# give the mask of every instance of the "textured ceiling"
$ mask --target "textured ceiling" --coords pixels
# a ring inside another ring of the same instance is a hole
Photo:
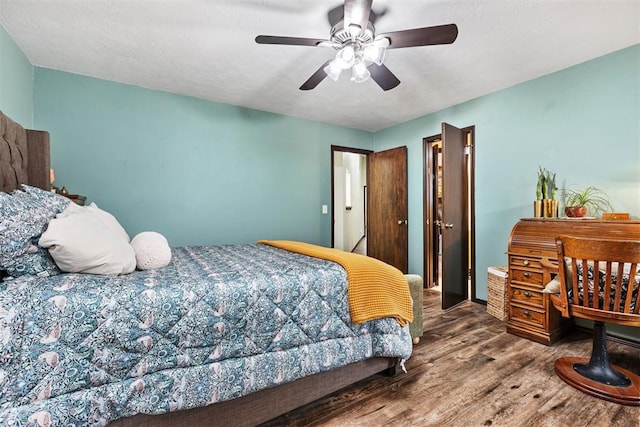
[[[301,91],[297,88],[328,59],[335,55],[331,48],[265,45],[257,45],[253,40],[258,34],[329,38],[328,11],[341,3],[334,0],[41,0],[0,0],[0,22],[33,65],[241,106],[371,131],[375,131],[577,64],[640,42],[640,0],[415,0],[373,0],[373,11],[387,11],[376,23],[376,33],[453,23],[459,27],[459,38],[451,45],[395,49],[388,51],[384,64],[403,82],[396,88],[385,93],[371,80],[360,84],[352,83],[344,73],[338,82],[326,79],[313,91]]]

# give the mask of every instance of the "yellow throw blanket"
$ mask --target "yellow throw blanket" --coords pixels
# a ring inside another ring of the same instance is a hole
[[[401,326],[413,321],[412,302],[407,281],[402,272],[394,267],[374,258],[330,248],[323,247],[301,242],[280,240],[276,241],[262,240],[257,242],[290,251],[338,263],[346,270],[348,281],[348,296],[352,321],[356,324],[384,317],[394,317]]]

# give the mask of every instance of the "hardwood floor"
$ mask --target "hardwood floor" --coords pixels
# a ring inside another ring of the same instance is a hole
[[[640,423],[640,408],[615,404],[588,396],[567,385],[555,375],[553,366],[555,359],[562,355],[590,355],[591,335],[580,331],[549,347],[507,334],[504,323],[488,315],[485,306],[468,302],[446,312],[440,310],[439,292],[427,289],[425,293],[424,336],[406,365],[408,373],[399,372],[394,378],[378,375],[269,422],[262,426],[463,426],[621,426],[638,427]],[[610,362],[640,374],[640,348],[609,341]]]

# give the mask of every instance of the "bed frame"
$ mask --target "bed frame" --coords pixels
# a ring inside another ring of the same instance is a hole
[[[292,382],[266,389],[234,399],[199,408],[159,415],[148,415],[142,414],[117,420],[108,426],[129,427],[181,427],[218,425],[223,426],[254,426],[312,402],[333,392],[383,371],[388,375],[395,375],[396,360],[391,358],[373,358],[325,372],[301,378]]]
[[[234,399],[203,407],[157,415],[138,414],[132,417],[119,419],[108,425],[120,427],[185,427],[217,425],[252,426],[267,421],[373,375],[383,372],[387,375],[395,375],[397,360],[393,358],[384,358],[378,357],[310,376]],[[50,179],[50,150],[49,133],[45,131],[27,130],[9,118],[0,111],[0,189],[8,193],[23,183],[48,190],[51,186]]]

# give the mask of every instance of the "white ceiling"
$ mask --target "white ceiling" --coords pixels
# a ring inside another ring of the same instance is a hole
[[[352,83],[345,73],[337,83],[327,78],[313,91],[299,91],[299,86],[328,59],[334,56],[334,49],[296,46],[259,45],[253,40],[257,34],[329,38],[327,11],[340,4],[338,0],[0,0],[0,22],[33,65],[246,107],[370,131],[375,131],[547,74],[632,45],[640,43],[640,0],[373,0],[373,11],[388,10],[376,23],[376,33],[443,24],[456,23],[459,29],[458,39],[451,45],[390,49],[384,63],[403,82],[396,88],[384,93],[372,80],[360,84]]]

